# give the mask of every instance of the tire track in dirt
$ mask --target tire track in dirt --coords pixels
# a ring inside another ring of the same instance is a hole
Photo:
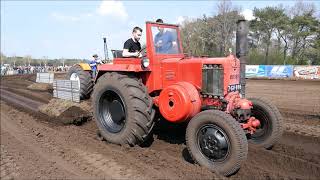
[[[81,176],[85,176],[85,174],[83,174],[79,171],[73,167],[69,165],[59,157],[47,151],[50,149],[50,142],[38,141],[32,137],[35,135],[31,133],[25,130],[25,129],[14,124],[12,120],[8,116],[4,115],[5,113],[3,110],[1,113],[1,131],[7,132],[11,135],[22,144],[30,149],[42,158],[55,163],[59,166],[64,168],[65,169],[71,174],[75,175],[78,174]],[[37,135],[41,135],[38,132]],[[52,146],[53,147],[51,150],[55,148]]]
[[[244,167],[249,165],[250,168],[260,167],[264,169],[265,171],[269,172],[269,176],[276,174],[278,175],[275,178],[279,176],[280,177],[292,178],[313,179],[317,178],[320,174],[320,166],[316,164],[308,162],[308,161],[290,156],[286,154],[283,154],[272,151],[265,150],[260,148],[255,148],[251,146],[249,152],[249,156],[248,160],[244,165]],[[241,173],[238,174],[241,175]],[[251,174],[257,174],[253,173]]]
[[[295,135],[297,134],[286,132],[288,133],[284,133],[284,134],[280,140],[280,142],[271,150],[277,153],[283,154],[300,159],[304,160],[308,162],[320,165],[320,140],[318,137],[314,137],[301,135]]]
[[[294,133],[295,134],[299,134],[303,136],[318,137],[320,137],[320,115],[314,114],[305,114],[302,112],[289,112],[285,111],[281,114],[283,114],[284,120],[285,131]]]
[[[11,88],[3,86],[1,86],[1,90],[3,89],[11,92],[18,95],[25,97],[32,97],[32,99],[42,103],[48,103],[50,101],[51,97],[51,93],[50,93],[46,91],[31,91],[26,88],[25,89],[15,88]]]
[[[270,178],[274,179],[283,178],[287,178],[316,179],[320,174],[320,167],[319,162],[309,162],[310,158],[317,159],[320,157],[320,152],[311,154],[309,157],[305,157],[305,154],[310,153],[304,149],[298,149],[295,144],[290,144],[290,146],[286,143],[288,139],[293,140],[297,140],[297,135],[293,136],[284,135],[286,137],[275,146],[275,150],[267,150],[249,145],[249,152],[248,159],[242,166],[239,172],[232,177],[235,178],[253,179],[260,178]],[[151,152],[155,152],[168,159],[174,160],[176,162],[183,162],[188,161],[187,157],[183,157],[186,152],[184,144],[180,145],[176,144],[170,144],[162,140],[156,139],[146,152],[143,153],[150,154]],[[310,143],[305,138],[301,138],[298,142],[302,145],[306,143]],[[94,135],[92,127],[89,129],[82,129],[84,127],[79,127],[80,129],[90,132],[93,137]],[[135,152],[136,151],[128,149],[129,153]],[[146,158],[151,158],[148,154]],[[277,149],[278,146],[283,148]],[[320,146],[320,142],[316,146]]]
[[[13,158],[13,157],[6,149],[4,145],[1,145],[1,149],[0,150],[1,154],[0,161],[1,159],[0,166],[0,179],[6,180],[7,179],[12,179],[16,178],[19,174],[18,172],[19,168],[16,164],[14,159]]]
[[[29,109],[29,110],[37,112],[38,111],[38,107],[43,104],[37,101],[32,100],[32,99],[21,96],[13,93],[4,89],[1,89],[1,99],[2,99],[6,101],[10,102],[14,104],[19,105],[22,107]]]
[[[172,148],[166,143],[162,144],[164,148],[162,151],[152,146],[143,148],[138,146],[133,147],[123,146],[114,145],[104,141],[98,140],[101,142],[94,142],[99,144],[103,147],[108,149],[110,148],[115,149],[119,153],[124,153],[132,158],[126,160],[131,161],[136,164],[144,164],[140,166],[145,169],[144,173],[151,171],[153,175],[149,177],[167,179],[196,179],[200,177],[204,179],[223,178],[222,176],[215,174],[211,172],[205,168],[191,164],[183,160],[181,153],[178,149],[182,146],[175,146]],[[93,121],[92,121],[82,126],[69,126],[72,128],[80,134],[80,133],[86,136],[90,139],[98,139],[96,133],[97,129]],[[173,154],[167,151],[170,149],[175,149],[177,153]],[[154,141],[154,143],[158,144],[157,147],[162,145],[157,143],[161,141]],[[123,161],[122,158],[117,161]],[[167,150],[163,150],[167,148]],[[158,176],[154,176],[156,174]]]
[[[103,156],[103,155],[96,153],[89,153],[80,149],[76,149],[75,151],[83,158],[88,167],[92,167],[95,168],[90,171],[92,171],[96,174],[104,174],[104,178],[120,179],[120,178],[125,179],[134,178],[132,179],[140,178],[142,177],[135,177],[135,172],[130,169],[123,167],[113,160],[108,159]],[[107,174],[104,172],[113,172]],[[125,172],[124,169],[128,169]]]
[[[78,137],[72,137],[73,140],[67,139],[73,135],[65,132],[57,131],[49,127],[45,127],[37,122],[36,122],[22,113],[15,110],[10,110],[9,117],[7,113],[5,118],[2,114],[5,114],[2,109],[1,115],[1,130],[11,134],[23,144],[31,149],[45,159],[56,164],[58,166],[69,171],[71,177],[75,175],[82,178],[90,178],[94,177],[99,178],[111,178],[116,179],[121,177],[124,178],[130,178],[140,179],[145,177],[133,173],[134,171],[130,169],[130,167],[120,165],[111,156],[107,157],[83,147],[84,143],[80,144],[71,143]],[[13,121],[18,121],[22,122],[22,125],[17,124]],[[10,118],[14,113],[15,119]],[[90,142],[86,142],[87,146]],[[68,128],[66,127],[58,127],[61,128]],[[28,123],[24,120],[30,121]]]

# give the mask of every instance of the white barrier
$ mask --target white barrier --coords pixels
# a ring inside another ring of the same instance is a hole
[[[39,83],[53,83],[54,79],[54,73],[37,73],[36,82]]]
[[[53,85],[53,89],[54,89],[53,93],[53,97],[59,98],[61,99],[70,100],[76,102],[80,102],[80,95],[79,90],[80,92],[78,81],[64,80],[54,80]]]

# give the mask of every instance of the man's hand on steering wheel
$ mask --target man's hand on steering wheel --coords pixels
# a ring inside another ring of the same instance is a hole
[[[142,48],[139,52],[139,57],[138,55],[139,58],[146,57],[146,47]]]

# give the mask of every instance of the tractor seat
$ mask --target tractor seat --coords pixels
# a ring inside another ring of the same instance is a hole
[[[123,57],[122,54],[123,50],[111,50],[112,53],[114,58],[122,58]]]

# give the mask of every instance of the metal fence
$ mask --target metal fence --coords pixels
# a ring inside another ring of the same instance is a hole
[[[79,92],[80,88],[78,82],[79,81],[63,80],[54,80],[53,83],[53,89],[54,89],[53,93],[53,97],[59,98],[61,99],[70,100],[74,102],[80,102],[80,96]]]

